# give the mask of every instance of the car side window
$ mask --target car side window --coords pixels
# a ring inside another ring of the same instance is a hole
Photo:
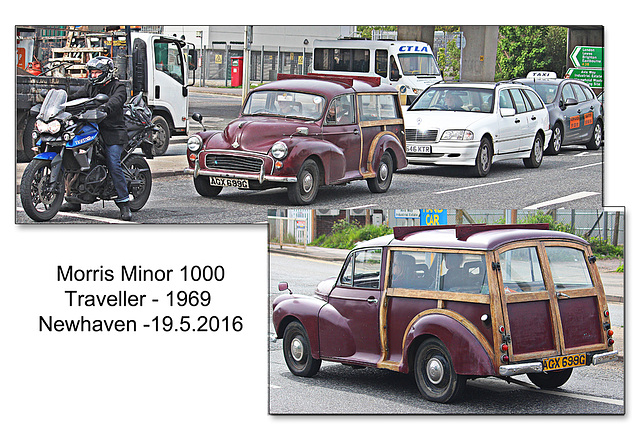
[[[500,270],[502,277],[505,293],[530,292],[544,291],[545,287],[537,251],[535,247],[525,247],[505,251],[500,254]]]
[[[396,97],[391,94],[364,94],[362,95],[358,95],[360,118],[361,121],[370,121],[394,119],[401,117],[396,104]]]
[[[531,103],[533,105],[533,109],[536,110],[540,109],[545,108],[544,105],[538,96],[534,91],[530,90],[524,90],[525,95]]]
[[[438,270],[437,266],[440,255],[432,252],[414,251],[392,251],[391,272],[391,279],[390,286],[394,288],[429,290],[436,290],[436,286],[438,278]]]
[[[595,95],[590,88],[582,85],[579,85],[579,86],[584,92],[588,100],[593,100],[595,97]]]
[[[563,87],[562,92],[562,97],[564,101],[565,101],[570,98],[576,99],[576,98],[575,94],[574,94],[570,84],[567,84]]]
[[[438,289],[443,291],[476,294],[488,294],[489,292],[487,275],[486,270],[485,256],[477,254],[449,253],[444,253],[439,260],[438,268],[439,282]]]
[[[587,100],[586,96],[580,85],[572,83],[573,89],[575,94],[576,94],[578,102],[583,102]]]
[[[508,89],[511,94],[513,98],[516,110],[516,113],[523,113],[527,111],[528,109],[522,94],[520,90],[514,89]]]
[[[354,95],[341,95],[333,99],[329,106],[325,119],[325,125],[342,125],[355,123],[354,104]]]
[[[513,104],[513,102],[507,90],[502,90],[501,92],[500,90],[499,100],[499,104],[500,108],[515,108]]]
[[[375,54],[375,73],[383,77],[387,78],[388,56],[388,51],[385,49],[376,49]]]
[[[546,247],[547,255],[555,288],[558,291],[565,289],[570,289],[591,288],[593,285],[584,254],[581,250],[568,247]]]
[[[346,266],[340,281],[342,286],[349,286],[357,288],[379,289],[380,283],[380,274],[382,253],[381,249],[377,248],[358,251],[352,254]]]

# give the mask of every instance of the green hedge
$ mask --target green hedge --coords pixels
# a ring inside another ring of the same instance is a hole
[[[377,226],[373,225],[360,226],[357,221],[350,223],[343,219],[338,221],[333,225],[331,233],[327,235],[322,235],[311,242],[311,245],[331,248],[348,249],[353,249],[358,242],[365,241],[381,236],[390,234],[394,231],[386,225]]]

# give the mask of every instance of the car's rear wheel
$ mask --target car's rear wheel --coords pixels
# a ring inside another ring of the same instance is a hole
[[[563,140],[563,130],[561,125],[557,123],[553,128],[552,133],[551,139],[547,148],[545,151],[545,154],[550,155],[554,155],[558,154],[561,148]]]
[[[313,358],[311,354],[311,348],[306,330],[299,322],[295,321],[286,326],[283,338],[283,350],[286,363],[290,371],[296,376],[311,377],[317,373],[321,365],[321,360]]]
[[[527,374],[528,378],[537,386],[543,389],[551,389],[559,387],[566,383],[569,379],[572,373],[572,368],[562,370],[539,373],[531,373]]]
[[[543,158],[543,141],[542,137],[540,133],[535,136],[534,140],[530,155],[529,157],[523,160],[525,167],[530,168],[537,168],[541,165]]]
[[[590,140],[585,146],[590,150],[595,150],[599,149],[602,144],[603,136],[602,138],[603,133],[602,128],[602,122],[599,120],[596,122],[592,136]]]
[[[457,374],[454,370],[451,357],[445,345],[439,340],[435,338],[429,338],[420,344],[416,353],[414,360],[414,374],[416,383],[421,394],[429,400],[444,403],[450,402],[459,398],[464,391],[466,384],[466,377]]]
[[[388,152],[385,152],[382,157],[376,175],[376,177],[367,179],[367,183],[368,187],[372,193],[383,193],[387,191],[391,184],[393,173],[393,160],[391,156]]]

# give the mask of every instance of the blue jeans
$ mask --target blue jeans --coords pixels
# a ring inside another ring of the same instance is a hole
[[[104,144],[105,154],[107,166],[117,193],[117,198],[114,202],[119,203],[129,201],[129,193],[125,177],[122,169],[120,163],[121,154],[123,149],[123,145],[110,145]]]

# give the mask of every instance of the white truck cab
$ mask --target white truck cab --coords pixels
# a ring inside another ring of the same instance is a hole
[[[409,104],[427,87],[443,79],[431,48],[427,43],[415,41],[394,41],[341,39],[339,40],[315,40],[313,46],[312,72],[318,74],[325,74],[379,77],[382,83],[390,84],[397,88],[404,104]]]

